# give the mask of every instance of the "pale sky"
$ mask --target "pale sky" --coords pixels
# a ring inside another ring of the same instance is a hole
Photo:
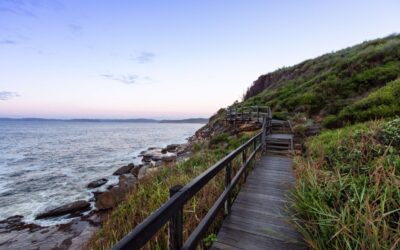
[[[368,40],[400,32],[400,1],[367,1],[307,1],[205,0],[199,1],[175,0],[114,0],[0,0],[0,117],[89,118],[168,118],[209,117],[221,107],[225,107],[241,97],[246,88],[262,74],[270,72],[283,66],[289,66],[311,58]]]

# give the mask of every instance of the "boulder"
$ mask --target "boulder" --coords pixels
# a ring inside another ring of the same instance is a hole
[[[119,178],[119,182],[118,186],[122,188],[123,189],[128,190],[132,189],[137,181],[137,179],[134,175],[129,173],[130,174],[125,174],[120,176]],[[112,187],[111,191],[113,189]]]
[[[173,152],[181,145],[179,144],[170,144],[169,146],[168,144],[166,148],[168,152]]]
[[[91,204],[87,201],[83,200],[79,200],[66,205],[65,205],[52,209],[49,210],[39,214],[36,217],[36,219],[41,219],[50,217],[54,217],[73,213],[85,211],[89,209]]]
[[[115,200],[117,204],[123,201],[125,197],[128,192],[129,191],[121,187],[117,186],[115,187],[113,187],[109,192],[111,193]]]
[[[151,162],[152,155],[150,154],[145,154],[144,156],[143,154],[142,161],[147,163],[150,162]]]
[[[133,169],[131,168],[134,168],[134,164],[132,163],[131,163],[126,166],[124,166],[120,168],[113,173],[113,175],[119,175],[126,174],[131,173],[129,172]]]
[[[163,159],[161,158],[164,156],[157,154],[156,154],[152,156],[151,159],[151,160],[155,161],[159,161]]]
[[[136,166],[132,169],[130,173],[136,177],[138,177],[140,169],[144,166],[143,165],[139,165],[137,166]]]
[[[95,205],[97,209],[101,210],[105,210],[113,208],[117,206],[117,201],[115,197],[111,192],[112,191],[107,191],[99,195],[98,196]]]
[[[137,179],[134,175],[130,174],[124,174],[119,177],[119,182],[118,186],[114,186],[109,190],[103,193],[94,194],[96,199],[96,201],[95,205],[97,209],[102,210],[110,209],[116,207],[119,203],[123,201],[126,195],[129,191],[133,189],[137,181]]]
[[[139,180],[143,178],[146,174],[147,173],[147,169],[150,167],[147,166],[143,166],[139,171],[138,177],[137,177]]]
[[[90,182],[87,186],[89,188],[96,188],[101,186],[105,184],[105,182],[106,184],[108,180],[104,178]]]
[[[168,152],[167,148],[163,148],[161,151],[162,154],[166,154]]]
[[[155,147],[150,147],[149,146],[148,151],[158,150],[161,150],[163,148]]]
[[[162,159],[163,162],[171,162],[176,160],[177,159],[177,155],[175,154],[169,154],[162,157]]]

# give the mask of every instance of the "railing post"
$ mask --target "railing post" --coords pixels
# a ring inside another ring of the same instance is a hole
[[[226,188],[230,185],[231,181],[231,162],[230,162],[226,165],[225,170],[225,188]],[[230,214],[231,208],[231,192],[229,192],[226,200],[224,206],[224,211],[225,215],[226,215]]]
[[[257,106],[257,120],[259,123],[259,106]]]
[[[179,208],[176,212],[172,217],[169,223],[169,239],[168,243],[169,247],[170,250],[176,250],[181,249],[183,242],[183,207]],[[179,191],[182,187],[181,185],[177,185],[170,188],[169,192],[170,194],[170,198]]]
[[[242,155],[242,161],[243,165],[246,163],[247,157],[246,153],[247,147],[243,150]],[[247,178],[248,174],[248,170],[246,169],[244,170],[245,176],[245,181]]]

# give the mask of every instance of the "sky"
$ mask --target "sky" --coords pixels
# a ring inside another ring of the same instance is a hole
[[[400,0],[315,1],[311,0],[296,1],[280,0],[273,1],[241,0],[140,0],[0,0],[0,117],[85,118],[172,118],[209,117],[221,107],[225,107],[240,99],[248,86],[262,74],[365,41],[400,32]]]

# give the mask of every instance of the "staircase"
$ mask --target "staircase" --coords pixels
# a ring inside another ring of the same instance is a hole
[[[280,155],[291,155],[293,151],[293,133],[291,125],[289,121],[286,121],[273,119],[271,123],[271,132],[266,138],[266,150],[267,154]]]

